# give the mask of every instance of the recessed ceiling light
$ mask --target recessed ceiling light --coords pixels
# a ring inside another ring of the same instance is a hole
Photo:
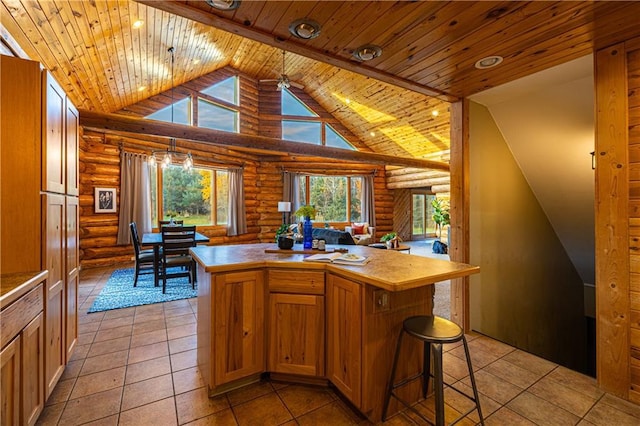
[[[436,116],[440,115],[439,114],[438,110],[433,110],[432,112],[432,116],[436,117]]]
[[[205,0],[207,4],[214,8],[221,10],[233,10],[237,9],[240,5],[240,0]]]
[[[356,58],[363,61],[366,61],[374,59],[380,56],[382,52],[381,47],[374,45],[365,45],[361,46],[354,50],[353,55]]]
[[[316,37],[320,34],[321,30],[321,26],[316,22],[312,20],[306,19],[299,19],[294,21],[289,25],[289,29],[290,33],[296,37],[307,40],[312,39]]]
[[[376,133],[375,135],[375,132],[371,131],[370,134],[371,137],[375,137]]]
[[[144,21],[142,20],[136,20],[132,25],[132,26],[134,29],[138,29],[142,27],[144,25]]]
[[[498,65],[503,62],[503,57],[495,55],[494,56],[490,56],[483,58],[479,60],[475,63],[475,68],[480,69],[486,69],[494,67]]]
[[[140,86],[139,88],[138,86],[138,91],[141,92],[145,90],[146,88],[146,86]]]
[[[346,104],[350,104],[350,102],[351,102],[349,98],[346,98],[345,101]]]

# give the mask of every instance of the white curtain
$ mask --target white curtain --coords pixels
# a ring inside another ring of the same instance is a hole
[[[151,223],[151,217],[149,173],[147,160],[147,156],[142,154],[128,153],[123,151],[121,154],[121,171],[120,194],[119,216],[117,244],[122,245],[131,244],[129,223],[136,222],[139,234],[151,232],[152,228]]]
[[[233,169],[229,171],[229,194],[228,217],[228,223],[227,232],[229,236],[234,236],[246,233],[247,229],[244,198],[243,173],[243,169]]]
[[[376,226],[375,212],[374,189],[374,177],[369,175],[362,177],[362,197],[361,201],[362,211],[362,222],[368,222],[369,226],[374,227]]]
[[[287,223],[291,223],[291,218],[295,211],[299,208],[301,204],[299,194],[300,193],[299,188],[300,178],[302,174],[284,171],[283,174],[283,196],[282,200],[287,202],[291,202],[291,211],[289,214],[290,218],[287,218]]]

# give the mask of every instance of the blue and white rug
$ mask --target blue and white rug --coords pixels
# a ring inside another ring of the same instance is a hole
[[[154,283],[153,274],[139,275],[136,288],[133,285],[135,268],[122,269],[115,270],[88,311],[90,313],[116,309],[164,302],[178,300],[188,298],[197,297],[197,290],[192,289],[187,277],[175,278],[167,280],[166,289],[166,293],[162,294],[162,281],[160,281],[158,287],[154,287]]]

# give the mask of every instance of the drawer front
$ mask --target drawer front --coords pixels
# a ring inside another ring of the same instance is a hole
[[[43,284],[39,285],[22,297],[4,309],[0,314],[0,336],[2,342],[8,342],[12,339],[38,315],[42,311],[44,306],[43,301]]]
[[[325,276],[324,272],[291,269],[289,270],[268,270],[268,277],[269,291],[274,292],[323,295],[325,287]]]

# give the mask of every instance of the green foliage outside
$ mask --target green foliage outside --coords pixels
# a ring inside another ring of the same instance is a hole
[[[319,215],[324,222],[336,222],[359,221],[361,217],[361,205],[362,179],[354,177],[350,178],[343,176],[311,176],[309,180],[310,184],[310,188],[309,199],[316,209],[317,213],[316,219]],[[348,199],[347,194],[350,194],[350,218],[347,218],[347,207]]]

